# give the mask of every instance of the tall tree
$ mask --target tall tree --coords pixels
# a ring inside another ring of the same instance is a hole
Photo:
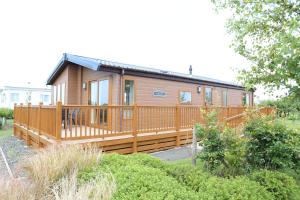
[[[233,35],[232,46],[236,52],[248,59],[252,65],[250,70],[241,70],[239,74],[239,79],[249,88],[254,87],[258,85],[262,85],[272,91],[276,89],[287,88],[291,93],[300,95],[300,0],[212,0],[219,12],[225,10],[231,13],[226,25],[229,33]]]

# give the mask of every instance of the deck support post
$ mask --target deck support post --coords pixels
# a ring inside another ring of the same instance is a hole
[[[133,107],[133,127],[132,125],[133,129],[133,152],[136,153],[137,153],[137,130],[138,126],[137,122],[138,122],[137,110],[137,106],[136,103]]]
[[[57,141],[60,141],[61,140],[61,136],[62,120],[62,102],[60,101],[57,102],[56,111],[56,130],[55,128],[56,134],[55,133]]]
[[[29,139],[30,141],[29,134],[29,127],[30,117],[30,113],[31,103],[28,103],[27,110],[27,114],[26,127],[27,131],[26,129],[26,143],[29,147],[30,144],[30,142]]]
[[[179,147],[180,145],[180,134],[179,136],[180,124],[181,121],[180,116],[181,118],[180,113],[180,109],[179,105],[176,105],[175,118],[176,134],[176,146]]]
[[[41,120],[42,122],[41,117],[41,108],[43,104],[42,102],[39,103],[38,114],[38,148],[42,147],[41,146],[40,142],[41,128]]]

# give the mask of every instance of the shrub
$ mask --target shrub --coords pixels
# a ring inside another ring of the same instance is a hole
[[[268,106],[275,107],[276,109],[277,116],[282,117],[287,117],[291,119],[291,120],[295,119],[299,119],[300,103],[300,101],[298,97],[292,96],[288,96],[275,100],[268,100],[260,103],[262,104],[259,105],[264,106]]]
[[[108,155],[104,155],[100,165],[95,168],[88,169],[80,173],[79,178],[86,181],[92,180],[100,172],[107,171],[111,171],[115,177],[117,185],[117,190],[112,199],[120,199],[124,200],[129,199],[195,199],[205,200],[208,199],[218,199],[222,200],[235,199],[251,200],[249,199],[267,200],[272,199],[272,195],[262,186],[258,183],[246,177],[229,178],[221,178],[209,175],[210,174],[190,165],[180,164],[169,164],[152,157],[149,155],[139,154],[135,154],[127,156],[113,154]]]
[[[117,190],[112,199],[120,199],[124,200],[128,199],[156,199],[197,199],[197,195],[192,191],[178,183],[175,179],[171,177],[165,172],[167,165],[157,159],[152,158],[148,155],[131,155],[127,156],[112,154],[108,155],[104,155],[101,164],[96,168],[89,169],[81,172],[79,176],[82,180],[87,181],[92,180],[100,171],[111,171],[115,178],[117,185]]]
[[[248,138],[247,147],[247,160],[250,165],[254,168],[278,169],[289,168],[294,168],[299,162],[299,148],[300,144],[299,139],[300,135],[293,131],[289,129],[284,125],[277,121],[271,121],[264,117],[251,118],[252,119],[246,123],[244,131],[245,134]]]
[[[0,108],[0,118],[2,118],[2,117],[6,119],[13,119],[13,109],[5,108]]]
[[[201,141],[203,148],[203,149],[198,155],[199,158],[204,161],[204,164],[207,169],[212,172],[218,168],[223,164],[226,162],[224,161],[225,155],[225,147],[223,142],[221,138],[221,129],[218,124],[216,116],[217,113],[213,111],[213,112],[208,113],[204,113],[205,125],[198,125],[197,128],[197,135],[198,137]]]
[[[200,125],[197,126],[198,131],[197,132],[198,137],[201,141],[203,149],[198,156],[204,163],[205,168],[213,174],[221,176],[235,176],[244,174],[248,169],[245,156],[246,150],[246,142],[245,138],[241,137],[241,133],[237,132],[218,123],[216,116],[216,112],[212,112],[210,113],[204,113],[205,125],[202,126]]]
[[[197,192],[199,199],[220,199],[218,200],[236,199],[245,200],[250,199],[257,200],[261,199],[265,200],[272,199],[272,194],[263,187],[257,183],[251,180],[246,177],[226,178],[215,177],[203,172],[197,168],[190,166],[175,166],[169,170],[169,174],[175,178],[182,184],[187,186],[196,192]]]
[[[231,130],[233,129],[226,128],[225,129],[222,134],[222,139],[225,146],[225,155],[224,159],[226,164],[221,170],[222,176],[228,176],[226,177],[233,176],[242,175],[248,173],[250,169],[249,168],[246,158],[246,150],[247,138],[243,137],[242,137],[241,133]]]
[[[295,200],[300,198],[299,190],[300,190],[295,181],[293,178],[285,174],[280,172],[263,170],[261,171],[256,172],[249,176],[250,179],[255,181],[257,182],[264,187],[270,192],[272,193],[276,200]]]

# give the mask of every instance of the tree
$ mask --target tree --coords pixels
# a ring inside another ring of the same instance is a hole
[[[246,58],[251,62],[251,69],[247,70],[241,70],[238,77],[244,84],[248,88],[252,88],[258,85],[262,85],[270,91],[283,88],[287,88],[291,94],[299,94],[300,90],[300,0],[211,0],[216,6],[217,11],[228,10],[232,14],[229,18],[226,25],[229,33],[233,35],[232,45],[235,51]]]

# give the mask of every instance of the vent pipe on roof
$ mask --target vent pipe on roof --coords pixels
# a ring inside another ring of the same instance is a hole
[[[189,75],[192,75],[192,65],[190,65],[189,70]]]

